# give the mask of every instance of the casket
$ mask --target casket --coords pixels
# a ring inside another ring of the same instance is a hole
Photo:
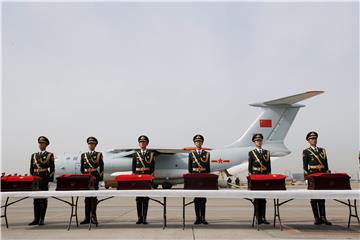
[[[81,190],[95,190],[96,178],[90,174],[64,174],[64,175],[57,177],[57,185],[56,190],[59,191]]]
[[[248,189],[251,190],[286,190],[286,187],[285,180],[287,176],[280,174],[254,174],[247,176],[248,184]]]
[[[350,190],[351,188],[350,181],[350,177],[348,174],[344,173],[315,173],[307,176],[306,178],[308,182],[308,189],[313,190]]]
[[[38,176],[4,176],[2,177],[1,178],[1,191],[35,191],[39,190],[39,182],[42,178]]]
[[[152,175],[148,174],[131,174],[127,175],[120,175],[115,177],[115,179],[117,183],[117,189],[120,190],[144,190],[151,189],[152,187],[152,182],[153,178]]]
[[[204,173],[189,173],[183,175],[184,179],[184,189],[203,190],[217,190],[218,188],[218,175],[214,174]]]

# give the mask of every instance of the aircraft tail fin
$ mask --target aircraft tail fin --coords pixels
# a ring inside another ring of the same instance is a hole
[[[290,96],[260,103],[250,104],[252,106],[262,108],[262,112],[239,139],[226,147],[242,147],[253,146],[252,137],[254,133],[262,133],[264,137],[264,147],[270,145],[279,150],[279,152],[290,153],[290,152],[286,147],[283,142],[298,112],[300,107],[304,107],[304,105],[300,105],[296,103],[320,94],[324,91],[309,91],[307,92]]]

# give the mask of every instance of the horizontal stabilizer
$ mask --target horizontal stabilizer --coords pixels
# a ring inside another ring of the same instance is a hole
[[[324,91],[309,91],[307,92],[298,94],[286,97],[273,100],[267,101],[262,104],[266,105],[291,105],[307,99],[320,94],[324,93]],[[256,106],[258,104],[251,104],[249,105],[254,105]]]

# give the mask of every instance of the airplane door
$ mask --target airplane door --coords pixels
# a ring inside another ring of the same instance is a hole
[[[78,174],[82,173],[80,171],[81,165],[79,159],[78,161],[79,157],[77,156],[76,155],[73,159],[74,163],[75,161],[74,168],[74,174]]]
[[[80,170],[81,166],[80,163],[76,163],[75,166],[75,174],[80,174]]]

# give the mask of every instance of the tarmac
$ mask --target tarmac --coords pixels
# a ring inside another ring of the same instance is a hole
[[[81,225],[77,228],[73,221],[71,229],[67,231],[70,214],[70,206],[55,199],[49,199],[48,208],[44,226],[27,226],[33,219],[32,199],[27,199],[9,207],[8,213],[9,228],[6,228],[4,218],[2,218],[1,229],[1,239],[360,239],[360,225],[355,218],[352,218],[351,228],[347,228],[347,224],[349,213],[348,207],[332,200],[326,200],[327,217],[333,224],[332,226],[320,225],[314,225],[312,211],[308,200],[294,200],[280,207],[280,213],[283,226],[283,232],[277,222],[275,229],[272,224],[268,225],[260,225],[259,231],[251,226],[253,211],[252,203],[244,199],[208,199],[207,206],[207,220],[210,225],[193,225],[195,216],[193,204],[186,208],[186,228],[182,230],[182,199],[168,198],[167,203],[167,228],[163,230],[162,225],[163,207],[157,203],[150,201],[148,216],[149,225],[135,225],[137,219],[135,198],[113,198],[100,203],[97,212],[99,225],[88,231],[88,225]],[[272,200],[268,200],[267,206],[267,220],[273,223],[274,210]],[[80,222],[84,219],[84,200],[79,199],[78,216]],[[305,186],[290,186],[297,188],[305,188]]]

